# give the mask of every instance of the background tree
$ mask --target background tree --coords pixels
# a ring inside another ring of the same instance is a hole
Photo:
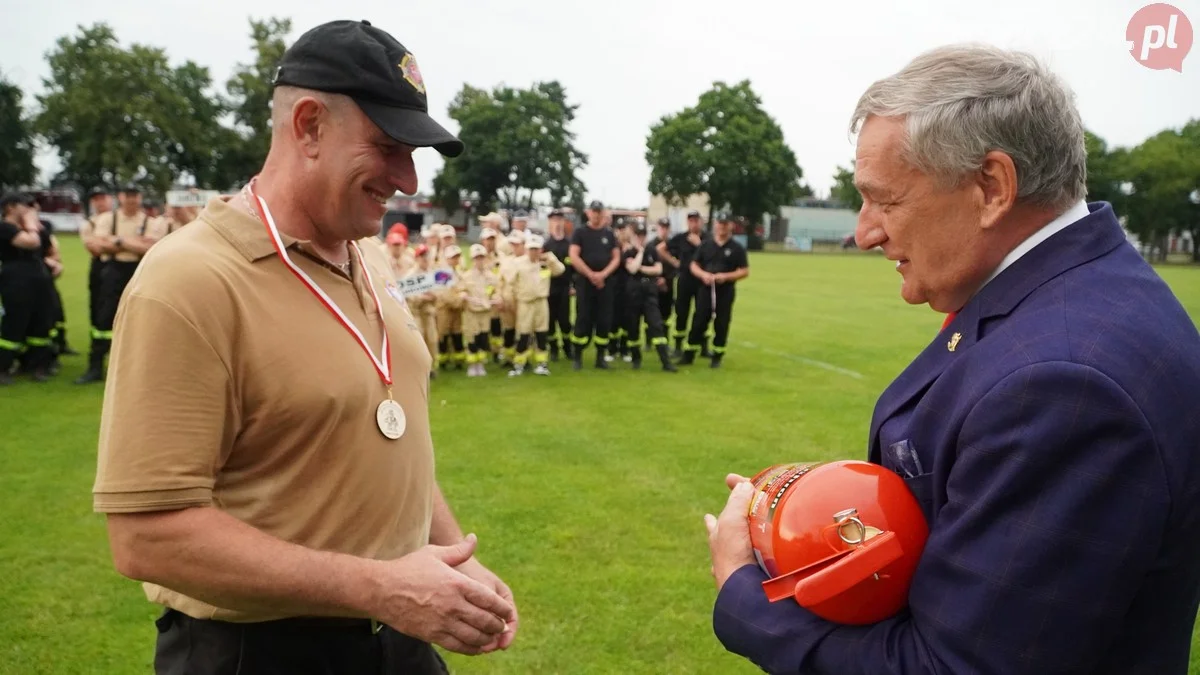
[[[854,184],[855,160],[851,160],[849,169],[839,166],[834,176],[834,183],[831,189],[830,195],[832,199],[841,203],[847,208],[857,212],[862,208],[863,201],[862,196]]]
[[[122,49],[110,27],[101,23],[60,39],[48,56],[50,75],[42,81],[46,92],[38,97],[41,110],[35,120],[35,130],[57,151],[64,167],[55,183],[73,183],[81,187],[104,184],[111,186],[136,178],[149,192],[164,193],[181,174],[201,170],[213,148],[207,144],[218,139],[220,104],[210,102],[215,99],[207,69],[190,62],[172,69],[164,50],[137,44]]]
[[[248,181],[261,168],[270,147],[272,82],[287,46],[286,39],[292,29],[292,21],[286,18],[271,18],[263,21],[250,20],[250,34],[254,56],[254,62],[239,64],[226,84],[227,94],[225,105],[232,114],[233,124],[232,133],[223,133],[223,155],[215,161],[215,170],[223,189]]]
[[[501,206],[532,209],[538,191],[547,191],[553,206],[582,203],[585,188],[577,172],[587,165],[588,157],[575,147],[575,135],[569,130],[578,106],[568,103],[564,88],[556,81],[538,83],[527,89],[500,86],[490,92],[466,84],[449,106],[449,115],[461,126],[458,135],[467,148],[460,157],[446,161],[434,181],[435,201],[452,214],[463,199],[472,198],[476,213],[485,213]]]
[[[1167,239],[1172,234],[1190,233],[1193,241],[1193,261],[1200,261],[1195,245],[1200,239],[1200,181],[1200,120],[1193,120],[1179,130],[1165,130],[1149,138],[1128,152],[1125,162],[1125,171],[1132,188],[1131,193],[1125,198],[1127,226],[1142,242],[1153,245],[1158,251],[1157,260],[1164,261],[1168,252]]]
[[[762,102],[746,79],[732,86],[719,81],[699,98],[697,104],[671,116],[664,117],[652,128],[648,137],[646,159],[651,168],[650,191],[678,204],[694,194],[707,193],[711,205],[717,208],[727,208],[735,215],[746,218],[750,224],[748,240],[751,248],[762,247],[756,228],[765,213],[776,214],[780,206],[788,204],[807,191],[801,183],[803,174],[792,151],[785,142],[781,127],[762,107]]]
[[[0,188],[8,189],[31,185],[37,176],[34,161],[35,141],[31,124],[24,110],[22,102],[23,94],[19,87],[4,79],[0,79]]]

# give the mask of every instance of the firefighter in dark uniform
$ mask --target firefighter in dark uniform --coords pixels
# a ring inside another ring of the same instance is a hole
[[[566,358],[572,358],[573,346],[570,338],[572,327],[570,313],[571,309],[570,292],[574,277],[570,258],[570,241],[565,234],[564,214],[560,209],[553,209],[548,216],[548,233],[544,240],[544,251],[551,253],[566,266],[566,272],[556,277],[552,277],[549,300],[550,330],[549,349],[551,361],[558,361],[560,349]]]
[[[587,226],[576,228],[572,234],[569,255],[575,275],[576,313],[572,338],[574,342],[574,370],[581,370],[583,352],[590,341],[594,341],[596,348],[596,369],[609,369],[604,357],[613,324],[613,288],[610,277],[620,264],[620,252],[614,233],[605,223],[605,208],[602,202],[594,201],[589,205]]]
[[[701,285],[696,298],[696,311],[688,338],[688,344],[680,363],[691,364],[701,349],[709,321],[715,314],[711,368],[718,368],[726,351],[726,346],[736,292],[736,283],[749,275],[748,257],[745,248],[732,238],[734,223],[730,216],[723,215],[716,220],[712,237],[705,240],[697,251],[691,264],[691,272]]]
[[[674,346],[677,355],[683,352],[682,344],[688,332],[688,322],[691,315],[692,304],[695,300],[700,284],[692,274],[690,264],[695,253],[706,238],[703,232],[700,212],[692,210],[687,216],[687,231],[675,235],[668,240],[667,247],[668,256],[665,260],[678,270],[675,294]]]
[[[134,274],[142,257],[154,243],[165,236],[167,225],[164,218],[150,216],[142,207],[140,188],[128,183],[118,193],[118,205],[113,211],[96,218],[91,238],[104,245],[102,259],[104,263],[100,279],[100,300],[92,330],[92,340],[87,371],[76,380],[77,384],[104,381],[104,362],[111,346],[112,328],[119,302],[126,286]]]
[[[605,355],[605,362],[611,362],[618,356],[622,356],[627,363],[633,360],[629,354],[625,325],[626,309],[626,287],[630,276],[622,263],[617,268],[610,277],[608,283],[612,285],[613,303],[613,328],[610,334],[609,353]],[[613,225],[613,232],[616,238],[619,250],[622,256],[631,248],[631,222],[623,218],[617,218]]]
[[[52,299],[53,281],[42,256],[41,225],[29,203],[31,197],[21,194],[9,194],[0,199],[0,302],[4,313],[0,320],[0,384],[5,385],[12,383],[11,372],[19,356],[34,381],[47,382],[52,356]]]
[[[654,248],[646,246],[647,227],[639,222],[634,226],[630,246],[623,254],[622,267],[627,271],[624,326],[629,343],[633,368],[640,369],[642,360],[641,324],[645,318],[647,343],[652,346],[659,356],[663,370],[673,372],[677,370],[670,358],[664,324],[659,307],[659,290],[657,282],[661,279],[664,266],[659,259]]]
[[[667,244],[670,238],[670,230],[671,226],[669,218],[664,217],[657,220],[657,237],[655,241],[655,253],[663,268],[662,274],[657,281],[660,314],[665,324],[670,325],[673,310],[674,296],[674,283],[678,273],[677,268],[666,259],[668,255]]]
[[[100,279],[105,262],[103,258],[106,253],[112,253],[110,244],[94,237],[96,221],[105,214],[113,210],[114,206],[112,197],[107,191],[100,188],[93,188],[87,195],[90,216],[81,226],[78,237],[90,256],[88,279],[89,309],[89,326],[97,326],[101,296]],[[96,339],[93,333],[92,340]]]

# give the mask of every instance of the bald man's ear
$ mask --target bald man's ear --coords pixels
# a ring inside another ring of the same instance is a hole
[[[328,124],[330,113],[318,99],[306,95],[297,100],[292,107],[290,119],[291,123],[291,136],[306,157],[315,158],[319,155],[319,143],[324,124]]]

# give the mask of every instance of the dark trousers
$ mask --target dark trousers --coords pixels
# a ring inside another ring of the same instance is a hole
[[[102,271],[106,263],[96,257],[92,257],[89,272],[88,281],[89,303],[89,326],[95,326],[99,315],[99,310],[101,298],[101,277]]]
[[[450,671],[432,645],[384,627],[376,634],[367,621],[329,620],[287,620],[253,624],[239,624],[193,618],[169,609],[156,622],[158,632],[155,656],[155,674],[161,675],[445,675]]]
[[[644,281],[632,286],[626,297],[624,326],[630,346],[641,347],[641,326],[644,319],[646,325],[648,344],[656,349],[660,345],[667,345],[665,327],[659,306],[657,288],[652,281]]]
[[[688,337],[687,350],[699,350],[703,348],[705,334],[709,321],[714,319],[714,335],[712,343],[712,351],[714,355],[719,356],[725,353],[733,306],[736,292],[734,282],[715,285],[716,306],[714,311],[713,300],[713,286],[701,285],[696,295],[696,310]]]
[[[570,317],[570,289],[566,285],[559,289],[552,287],[549,297],[550,344],[566,343],[571,334],[572,328]]]
[[[65,313],[61,296],[56,284],[52,283],[51,287],[52,317],[52,321],[51,338],[54,345],[54,349],[55,355],[60,354],[65,351],[67,347],[66,338],[66,330]]]
[[[613,284],[606,281],[603,288],[598,289],[585,277],[580,276],[576,280],[576,314],[573,332],[573,341],[579,351],[594,339],[597,348],[602,348],[609,344],[609,336],[613,329]]]
[[[695,301],[698,290],[704,287],[697,279],[689,274],[685,275],[681,274],[677,279],[675,303],[675,337],[680,338],[688,334],[689,322],[693,301]]]
[[[0,319],[0,375],[7,374],[19,356],[24,369],[38,371],[48,367],[52,358],[52,342],[50,336],[53,325],[53,285],[49,275],[14,264],[0,273],[0,304],[3,308],[3,315]],[[40,268],[41,262],[35,264]]]
[[[100,277],[100,301],[97,311],[96,321],[93,323],[91,348],[89,358],[89,367],[93,369],[101,369],[111,346],[112,330],[121,296],[136,271],[138,262],[109,261],[103,265]]]
[[[631,283],[626,278],[616,282],[612,274],[606,282],[606,286],[612,286],[612,296],[613,300],[612,315],[613,319],[609,335],[610,343],[610,353],[614,355],[627,351],[625,322],[627,299],[627,284]]]
[[[658,289],[658,297],[659,311],[664,323],[669,321],[673,313],[674,297],[674,278],[667,278],[665,285],[665,289]]]

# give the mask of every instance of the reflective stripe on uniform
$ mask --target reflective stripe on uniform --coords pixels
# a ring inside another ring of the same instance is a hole
[[[0,339],[0,349],[3,349],[7,351],[11,351],[20,353],[25,351],[26,347],[24,344],[14,342],[2,339]]]
[[[30,347],[48,347],[53,344],[52,340],[48,338],[42,338],[28,337],[26,344]]]
[[[97,328],[93,327],[91,329],[91,335],[90,335],[92,339],[105,339],[111,341],[113,337],[113,333],[111,330],[103,331]]]

